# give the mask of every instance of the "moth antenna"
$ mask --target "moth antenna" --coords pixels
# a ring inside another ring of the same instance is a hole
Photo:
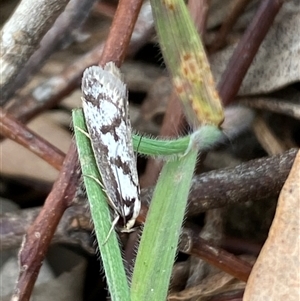
[[[97,184],[99,184],[100,187],[104,190],[105,190],[105,188],[101,182],[100,180],[95,177],[91,175],[83,175],[83,177],[87,177],[94,180]]]
[[[87,138],[91,139],[88,133],[88,132],[85,131],[80,128],[81,127],[76,126],[76,129],[86,136]]]

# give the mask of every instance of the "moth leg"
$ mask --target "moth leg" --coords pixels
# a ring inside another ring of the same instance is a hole
[[[97,178],[93,176],[89,175],[84,175],[84,177],[87,177],[92,179],[98,184],[99,184],[102,189],[105,193],[106,194],[107,200],[109,204],[116,213],[117,215],[117,208],[113,202],[111,200],[108,195],[102,182]]]
[[[86,137],[90,139],[89,133],[80,128],[81,127],[76,126],[76,129],[86,136]]]
[[[120,217],[117,212],[115,212],[116,216],[112,223],[112,225],[104,242],[103,245],[105,245],[109,238],[111,234],[118,222]]]
[[[109,238],[111,234],[118,222],[120,217],[117,211],[115,211],[115,213],[116,217],[114,219],[112,223],[112,225],[104,242],[103,245],[105,245]],[[105,191],[104,187],[100,180],[93,176],[89,175],[83,175],[86,177],[93,179],[96,183],[100,185],[103,190]],[[115,210],[117,210],[116,209],[113,202],[108,198],[109,203],[110,203]]]
[[[91,175],[84,175],[84,177],[87,177],[93,179],[102,189],[106,194],[107,199],[109,204],[113,209],[113,211],[114,209],[117,215],[117,209],[115,205],[108,196],[108,194],[107,194],[104,186],[102,182],[97,178]],[[119,216],[118,214],[118,218],[119,220]]]
[[[97,184],[99,184],[102,189],[104,190],[104,186],[103,185],[99,179],[91,175],[84,175],[82,176],[87,177],[94,180]]]

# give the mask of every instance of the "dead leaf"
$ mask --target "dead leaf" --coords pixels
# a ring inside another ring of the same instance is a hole
[[[288,178],[280,194],[276,212],[268,237],[254,266],[247,284],[243,301],[269,300],[300,301],[300,205],[300,152],[298,152]]]
[[[282,7],[265,39],[260,47],[256,56],[246,75],[238,94],[239,95],[250,95],[262,93],[268,93],[279,89],[295,82],[300,81],[300,41],[299,37],[300,19],[300,9],[299,0],[294,1],[287,1]],[[211,57],[211,68],[217,82],[219,81],[221,75],[226,67],[236,45],[232,45],[217,53]]]

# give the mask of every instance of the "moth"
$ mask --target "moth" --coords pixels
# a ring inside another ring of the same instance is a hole
[[[97,166],[102,179],[102,184],[108,198],[109,204],[114,212],[113,228],[117,223],[121,224],[123,232],[129,232],[133,226],[141,208],[140,193],[135,156],[132,143],[131,124],[129,117],[129,111],[128,94],[126,86],[122,79],[121,72],[113,62],[109,62],[103,68],[99,66],[93,66],[86,69],[83,75],[82,82],[82,101],[84,116],[94,155]]]

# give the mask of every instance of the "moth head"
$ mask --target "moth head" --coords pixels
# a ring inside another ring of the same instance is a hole
[[[130,232],[130,230],[134,225],[137,217],[138,217],[141,207],[141,202],[139,198],[135,198],[130,201],[131,206],[128,207],[131,214],[129,214],[126,216],[126,220],[124,223],[124,230],[121,232]]]

